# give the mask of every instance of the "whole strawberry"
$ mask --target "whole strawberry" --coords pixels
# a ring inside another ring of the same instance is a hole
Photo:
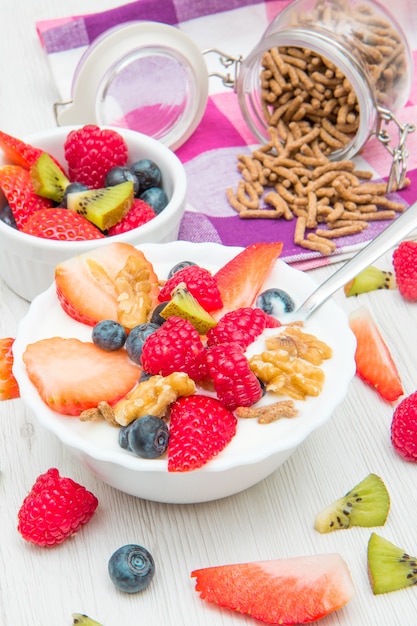
[[[255,374],[251,371],[248,360],[239,344],[233,343],[228,343],[210,347],[206,350],[206,364],[209,376],[213,382],[214,388],[219,399],[224,405],[228,409],[232,411],[240,406],[248,407],[258,401],[262,397],[263,393],[261,385]]]
[[[174,372],[184,372],[194,380],[201,380],[205,375],[205,350],[198,332],[188,320],[172,315],[160,328],[147,337],[143,346],[141,359],[143,368],[148,374],[166,376]]]
[[[409,461],[417,462],[417,392],[414,393],[403,399],[397,406],[394,412],[391,427],[391,441],[394,448],[400,456]]]
[[[207,344],[208,346],[231,342],[238,343],[244,350],[262,333],[265,328],[272,328],[280,326],[279,320],[265,313],[262,309],[247,307],[243,307],[227,313],[219,320],[216,326],[208,331],[207,336]]]
[[[139,198],[135,198],[132,206],[125,217],[115,225],[108,229],[107,234],[111,236],[117,235],[134,229],[148,222],[156,216],[154,209],[148,204]]]
[[[91,519],[98,505],[98,500],[94,495],[72,479],[60,476],[57,468],[51,468],[45,473],[39,476],[29,493],[24,500],[18,514],[18,530],[24,539],[41,547],[51,547],[62,542],[68,537],[75,533]]]
[[[158,295],[161,302],[170,300],[172,291],[181,283],[185,283],[187,289],[203,308],[208,312],[221,308],[222,302],[216,281],[207,269],[195,265],[191,265],[185,267],[174,273],[172,277],[168,279]]]
[[[171,405],[170,424],[170,437],[168,451],[168,472],[181,472],[193,470],[203,466],[216,455],[223,450],[236,433],[237,420],[233,414],[229,411],[216,399],[209,396],[197,395],[191,395],[179,399]]]
[[[3,192],[11,209],[18,230],[21,230],[29,217],[37,211],[43,209],[50,208],[54,205],[51,200],[40,196],[35,193],[33,189],[30,172],[22,167],[17,165],[8,165],[0,168],[0,188]]]
[[[108,171],[113,167],[126,165],[128,156],[128,148],[122,136],[116,131],[109,129],[101,129],[95,125],[86,125],[80,129],[74,130],[69,133],[64,144],[64,151],[68,166],[69,177],[71,181],[84,184],[91,188],[97,189],[105,186],[105,178]]]
[[[105,236],[98,228],[82,216],[66,209],[57,207],[58,208],[41,209],[29,217],[23,226],[22,231],[33,236],[54,240],[69,241],[80,241],[104,238]]]
[[[393,264],[398,290],[405,299],[412,302],[417,301],[417,242],[413,241],[404,241],[397,246],[393,253]]]

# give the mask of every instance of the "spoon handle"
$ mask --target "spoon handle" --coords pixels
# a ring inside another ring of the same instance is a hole
[[[414,202],[403,214],[398,217],[385,229],[349,260],[345,263],[316,289],[310,295],[297,309],[294,313],[298,319],[305,320],[333,294],[351,280],[360,272],[370,265],[398,243],[412,231],[417,225],[417,202]]]

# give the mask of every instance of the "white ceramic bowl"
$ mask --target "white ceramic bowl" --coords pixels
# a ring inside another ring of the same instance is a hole
[[[39,238],[17,231],[0,220],[0,275],[11,289],[21,297],[30,301],[37,295],[46,290],[53,280],[55,267],[58,262],[98,246],[108,245],[110,238],[82,242],[56,241]],[[170,200],[164,211],[146,224],[127,233],[112,237],[112,241],[121,241],[135,245],[147,242],[161,243],[177,240],[179,227],[185,209],[187,188],[185,169],[175,154],[163,144],[152,138],[131,130],[115,128],[125,139],[129,149],[129,163],[142,158],[148,158],[155,161],[162,171],[163,186]],[[61,163],[65,164],[63,147],[66,136],[74,127],[63,126],[51,129],[23,138],[23,140],[54,155]],[[0,150],[0,166],[7,163]]]
[[[312,431],[325,423],[345,396],[355,371],[354,353],[356,344],[343,311],[330,299],[306,322],[306,331],[311,332],[333,348],[333,357],[323,363],[326,378],[322,393],[303,402],[295,402],[300,413],[292,419],[283,419],[268,425],[260,425],[253,419],[239,420],[236,435],[230,444],[214,459],[198,470],[182,473],[167,472],[167,460],[163,458],[152,460],[141,459],[122,449],[118,444],[118,430],[105,423],[83,423],[77,418],[66,417],[53,412],[45,405],[27,376],[22,360],[22,354],[27,344],[49,336],[73,336],[85,341],[91,340],[91,328],[73,321],[61,310],[53,285],[34,300],[27,315],[20,324],[14,346],[14,370],[24,402],[44,426],[55,434],[80,460],[88,469],[105,482],[119,490],[149,500],[173,503],[194,503],[222,498],[239,492],[259,482],[280,467]],[[194,244],[182,241],[158,245],[147,244],[138,246],[152,262],[160,278],[166,277],[169,269],[180,260],[192,260],[213,271],[235,255],[241,248],[221,246],[217,244]],[[310,277],[278,260],[265,286],[278,286],[290,292],[298,304],[314,289],[314,283]]]

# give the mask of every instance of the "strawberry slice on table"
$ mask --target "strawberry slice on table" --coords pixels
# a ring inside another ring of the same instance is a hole
[[[0,168],[0,187],[4,194],[13,214],[18,229],[21,230],[29,217],[36,212],[42,209],[50,208],[54,205],[50,199],[44,198],[36,194],[33,189],[30,172],[22,167],[17,165],[8,165]]]
[[[274,242],[272,243],[256,243],[248,246],[229,261],[214,274],[214,279],[217,285],[223,305],[223,307],[212,313],[217,320],[226,313],[241,307],[252,306],[258,294],[271,271],[283,248],[283,242]]]
[[[113,405],[130,391],[139,379],[141,368],[130,360],[125,349],[109,352],[103,351],[91,342],[83,342],[74,338],[53,337],[40,340],[27,346],[22,358],[29,378],[36,388],[42,399],[50,409],[64,415],[77,416],[84,410],[97,407],[98,403],[103,401]]]
[[[28,170],[36,161],[42,153],[44,151],[2,131],[0,131],[0,149],[4,154],[7,160],[13,164],[18,165]]]
[[[20,392],[19,387],[12,370],[14,358],[12,349],[14,341],[14,338],[6,337],[8,338],[0,338],[0,401],[8,400],[20,397]]]
[[[363,306],[351,312],[349,318],[349,325],[356,338],[357,345],[355,353],[356,373],[360,378],[372,386],[382,398],[390,402],[394,402],[404,393],[402,383],[395,363],[376,323],[367,308]]]
[[[63,208],[55,208],[41,209],[29,217],[23,226],[22,231],[31,235],[52,240],[81,241],[103,238],[106,237],[100,230],[83,216]]]
[[[91,326],[102,320],[111,319],[119,322],[129,329],[147,321],[150,313],[158,302],[158,278],[150,262],[141,251],[128,243],[114,242],[66,260],[58,264],[55,271],[55,281],[58,299],[64,311],[75,320]]]
[[[250,616],[267,624],[302,624],[315,621],[342,607],[353,597],[354,591],[352,579],[347,565],[339,554],[322,554],[318,555],[210,567],[194,570],[190,576],[196,578],[196,591],[200,592],[200,597],[205,600]]]

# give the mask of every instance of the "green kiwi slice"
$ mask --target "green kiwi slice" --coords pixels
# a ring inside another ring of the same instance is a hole
[[[159,313],[165,320],[174,315],[190,321],[200,335],[205,335],[209,329],[215,326],[217,322],[200,304],[187,289],[185,283],[179,283],[172,292],[171,299],[164,308]]]
[[[132,181],[126,181],[114,186],[71,193],[67,195],[67,207],[68,209],[81,215],[97,226],[100,230],[105,231],[113,226],[121,220],[127,213],[132,206],[134,201],[134,193]]]
[[[368,565],[368,575],[372,590],[375,595],[390,592],[411,586],[417,584],[417,559],[406,552],[401,548],[397,546],[375,533],[372,533],[368,543],[367,555]]]
[[[334,502],[325,508],[316,515],[314,527],[319,533],[326,533],[341,529],[345,529],[355,526],[371,527],[384,525],[390,508],[390,496],[384,483],[380,477],[371,473],[345,495]]]
[[[42,153],[31,167],[30,172],[32,185],[35,193],[43,197],[48,198],[58,203],[62,201],[66,187],[70,182],[62,170],[48,153]]]

